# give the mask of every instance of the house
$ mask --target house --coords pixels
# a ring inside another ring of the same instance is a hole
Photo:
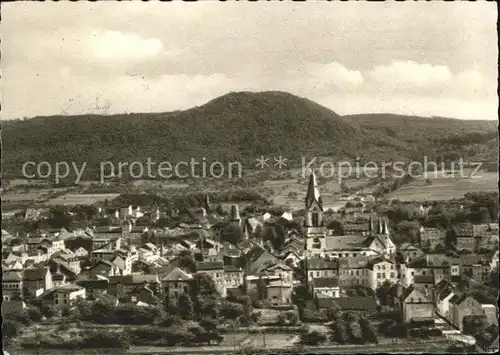
[[[492,249],[499,246],[499,223],[486,223],[484,224],[473,225],[473,235],[475,239],[476,250],[480,248]]]
[[[224,273],[224,267],[223,262],[198,262],[196,265],[196,272],[201,273],[208,274],[213,280],[218,292],[222,297],[226,297],[226,293]]]
[[[44,267],[42,268],[35,268],[25,269],[23,272],[23,294],[26,296],[37,297],[47,290],[53,287],[52,274],[49,267]]]
[[[138,306],[149,306],[157,304],[161,302],[158,297],[153,288],[148,284],[143,285],[138,285],[135,289],[131,290],[128,294],[121,298],[122,301],[135,303]]]
[[[104,279],[97,278],[93,279],[88,279],[78,280],[74,283],[77,285],[84,288],[86,293],[86,297],[89,299],[95,299],[98,294],[102,293],[106,293],[108,289],[109,279]]]
[[[339,272],[339,283],[342,288],[356,285],[371,286],[372,272],[370,269],[370,259],[367,257],[355,257],[351,258],[338,258]]]
[[[452,267],[452,275],[454,275],[458,268],[458,274],[461,276],[466,276],[474,279],[477,281],[482,282],[488,280],[491,267],[489,261],[486,256],[473,254],[466,255],[461,255],[457,258],[451,258],[450,263]]]
[[[68,250],[59,250],[61,251],[54,252],[51,256],[50,258],[55,261],[62,264],[67,268],[71,270],[77,274],[81,272],[80,260],[75,254]]]
[[[282,260],[286,264],[290,266],[297,267],[301,259],[302,253],[299,253],[292,250],[289,250],[285,252],[280,254],[280,260]]]
[[[15,271],[2,271],[2,285],[3,301],[9,301],[13,300],[20,299],[22,295],[23,283],[23,278],[21,272]]]
[[[164,295],[169,297],[176,298],[183,293],[189,293],[190,288],[193,277],[192,275],[184,271],[178,267],[176,267],[165,275],[166,276],[161,277],[161,282],[163,290]]]
[[[438,228],[427,228],[422,226],[420,229],[420,243],[423,248],[435,249],[439,245],[444,246],[446,234],[446,230]]]
[[[200,238],[194,246],[199,250],[203,260],[208,261],[216,262],[221,260],[222,256],[223,245],[217,241],[207,238]]]
[[[455,226],[454,229],[456,237],[456,241],[457,249],[461,250],[465,250],[474,251],[475,249],[475,241],[474,236],[473,225],[469,223],[462,223]]]
[[[482,304],[482,306],[483,314],[486,315],[487,320],[489,324],[494,324],[498,325],[497,306],[492,304]]]
[[[281,305],[290,304],[293,287],[293,269],[286,265],[280,262],[267,262],[267,263],[260,265],[260,267],[251,274],[247,275],[245,282],[247,294],[255,294],[257,291],[258,297],[262,298],[272,305]]]
[[[415,289],[421,292],[426,295],[429,299],[432,299],[432,297],[434,289],[434,279],[433,275],[416,275],[414,278],[414,285]]]
[[[95,278],[100,276],[103,277],[115,276],[120,275],[120,268],[116,265],[109,261],[105,260],[99,260],[89,268],[83,272],[86,278],[91,278],[89,279]]]
[[[81,246],[73,252],[77,258],[86,258],[89,254],[88,250],[87,250]]]
[[[450,319],[450,300],[456,295],[452,289],[451,287],[450,287],[443,290],[437,295],[436,300],[436,311],[443,317],[447,319]]]
[[[405,243],[401,244],[398,251],[402,256],[404,260],[408,263],[413,261],[419,259],[424,256],[424,252],[419,248],[409,243]]]
[[[483,315],[483,309],[481,304],[475,299],[471,296],[466,294],[456,295],[451,298],[449,302],[450,304],[450,311],[451,319],[449,319],[451,323],[462,331],[463,329],[463,318],[468,315]]]
[[[379,258],[371,259],[368,265],[368,284],[364,284],[374,290],[386,282],[392,284],[396,283],[399,279],[399,273],[397,265],[393,261],[385,259]]]
[[[238,288],[243,285],[244,285],[243,273],[242,269],[232,265],[225,265],[223,266],[224,276],[224,284],[226,291],[226,295],[229,290],[230,290]]]
[[[317,298],[319,293],[323,296],[327,296],[329,297],[336,298],[340,297],[340,292],[339,281],[337,277],[320,277],[312,280],[310,284],[310,291],[314,298]]]
[[[314,258],[306,259],[306,269],[308,282],[312,282],[315,278],[330,277],[338,277],[339,273],[339,263],[338,259],[330,259]]]
[[[400,265],[400,281],[403,286],[407,287],[415,283],[415,276],[432,276],[435,283],[434,275],[437,275],[439,281],[444,278],[449,278],[449,261],[442,259],[437,253],[432,255],[428,255],[408,263],[402,262]]]
[[[242,256],[242,263],[245,267],[248,273],[251,274],[261,267],[264,263],[278,263],[279,259],[268,251],[262,247],[257,245],[253,245],[250,250],[248,250],[246,254]]]
[[[399,310],[401,315],[404,322],[410,322],[415,321],[426,320],[433,317],[434,307],[431,301],[425,294],[418,290],[412,285],[403,291],[399,298],[396,301],[396,305]]]
[[[141,287],[145,285],[156,294],[158,294],[161,292],[159,276],[155,274],[143,275],[132,274],[122,277],[120,282],[117,286],[117,290],[116,295],[120,298],[127,297],[128,295],[139,287]]]
[[[5,270],[15,270],[19,271],[23,269],[23,264],[18,260],[14,260],[9,262],[3,261],[2,262],[2,268]]]
[[[40,295],[40,299],[42,300],[42,304],[47,305],[53,305],[59,308],[69,307],[73,307],[78,298],[86,299],[86,293],[84,288],[73,284],[66,284],[61,286],[55,287],[46,291]]]
[[[491,271],[496,270],[498,271],[499,259],[499,251],[497,250],[494,254],[492,258],[491,257],[490,268]]]

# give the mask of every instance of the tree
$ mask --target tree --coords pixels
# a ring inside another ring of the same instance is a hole
[[[221,232],[221,240],[227,242],[228,242],[234,245],[238,245],[243,239],[243,232],[239,225],[235,225],[235,224],[230,223],[224,227]]]
[[[30,306],[27,310],[28,316],[33,322],[37,322],[41,321],[43,316],[39,308],[34,306]]]
[[[341,310],[341,308],[337,303],[333,302],[329,305],[331,306],[326,310],[327,319],[330,321],[336,320]]]
[[[344,235],[345,232],[343,226],[341,222],[337,220],[333,220],[328,223],[327,228],[328,229],[333,231],[333,235],[339,235],[337,236]]]
[[[188,293],[187,295],[183,293],[179,296],[178,301],[178,306],[180,315],[185,319],[190,319],[193,315],[194,309],[194,305],[192,300]]]
[[[382,306],[383,305],[389,305],[390,303],[390,297],[389,292],[392,287],[391,283],[388,281],[384,281],[384,283],[376,289],[376,295]]]
[[[378,342],[376,333],[373,327],[369,321],[366,317],[361,317],[359,321],[359,323],[361,327],[362,333],[362,337],[365,342],[372,343],[376,343]]]
[[[487,326],[487,319],[485,315],[468,315],[463,317],[463,330],[464,334],[473,335],[475,335],[479,333],[482,333]]]
[[[245,314],[245,310],[243,306],[241,304],[232,302],[231,302],[226,301],[221,304],[220,315],[225,318],[227,319],[231,319],[233,320],[244,314]]]
[[[65,317],[69,317],[71,315],[71,311],[69,307],[66,307],[62,308],[61,312],[61,316],[67,318]]]
[[[21,333],[24,328],[24,325],[20,322],[8,318],[4,318],[3,320],[2,331],[2,337],[5,341],[9,340],[14,337],[20,333]]]
[[[301,344],[310,345],[314,345],[312,346],[318,345],[325,342],[327,340],[327,336],[324,334],[318,331],[313,331],[309,332],[305,332],[301,334],[300,342]]]
[[[58,311],[54,306],[50,305],[47,305],[42,307],[41,312],[46,318],[52,318],[58,316],[59,312]]]
[[[297,313],[293,311],[288,311],[286,312],[282,312],[278,317],[278,324],[281,325],[285,326],[290,325],[292,326],[297,324],[299,320],[298,317]]]

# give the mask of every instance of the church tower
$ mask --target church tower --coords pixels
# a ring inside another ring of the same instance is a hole
[[[323,222],[323,208],[322,201],[317,183],[316,177],[314,171],[311,171],[305,203],[305,219],[304,223],[306,238],[306,244],[305,248],[306,252],[309,256],[315,255],[319,255],[325,246],[325,235],[326,237],[325,228]]]

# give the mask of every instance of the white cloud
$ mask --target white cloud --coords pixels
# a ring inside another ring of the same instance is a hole
[[[360,71],[356,70],[352,70],[339,63],[335,62],[324,64],[307,62],[302,70],[295,69],[288,72],[285,82],[285,86],[290,90],[301,93],[305,95],[311,95],[315,96],[322,95],[327,95],[336,92],[347,92],[355,90],[361,87],[364,80]]]
[[[99,60],[142,60],[157,56],[163,51],[164,47],[162,41],[156,38],[142,38],[136,34],[132,33],[125,33],[114,31],[105,31],[107,32],[94,33],[89,39],[87,44],[88,48],[94,57]]]
[[[488,78],[479,71],[472,69],[467,69],[454,74],[447,65],[433,65],[426,63],[418,63],[414,61],[394,61],[389,65],[383,65],[375,66],[368,74],[370,81],[369,87],[372,92],[380,92],[396,94],[408,93],[426,96],[430,95],[438,97],[454,97],[466,99],[472,96],[481,97],[496,97],[496,78]]]
[[[453,78],[453,74],[447,66],[443,65],[433,65],[425,63],[417,63],[413,61],[394,61],[389,65],[381,65],[374,67],[370,74],[371,79],[379,86],[397,91],[402,90],[436,89],[440,89],[449,85]]]

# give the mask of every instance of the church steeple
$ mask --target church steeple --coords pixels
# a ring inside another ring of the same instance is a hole
[[[322,201],[317,183],[316,178],[314,171],[312,171],[310,176],[306,198],[305,203],[305,227],[323,227],[323,210]]]
[[[308,187],[308,189],[305,202],[306,206],[306,210],[310,209],[312,205],[316,202],[323,211],[322,204],[322,200],[320,194],[319,189],[317,185],[317,180],[314,172],[312,169],[310,176]]]

